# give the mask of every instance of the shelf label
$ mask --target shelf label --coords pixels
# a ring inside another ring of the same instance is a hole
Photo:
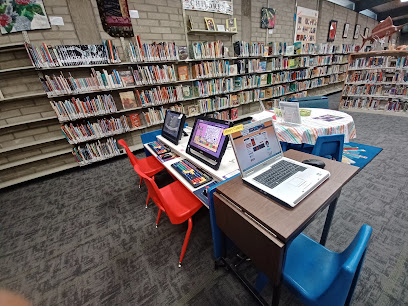
[[[244,127],[243,124],[241,124],[236,126],[235,126],[224,130],[223,133],[225,136],[239,131],[243,130]]]

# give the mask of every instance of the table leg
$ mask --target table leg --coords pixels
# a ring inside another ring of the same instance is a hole
[[[336,206],[338,199],[339,196],[337,196],[331,203],[327,214],[326,219],[323,230],[322,235],[320,240],[320,244],[324,246],[326,243],[327,238],[328,234],[331,224]]]

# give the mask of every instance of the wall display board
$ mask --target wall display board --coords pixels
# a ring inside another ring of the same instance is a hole
[[[211,0],[183,0],[183,9],[188,10],[204,11],[209,12],[220,13],[224,14],[233,15],[233,1]]]
[[[296,21],[295,32],[294,43],[299,41],[303,43],[316,43],[317,30],[318,18],[318,11],[305,8],[298,6],[297,8]]]

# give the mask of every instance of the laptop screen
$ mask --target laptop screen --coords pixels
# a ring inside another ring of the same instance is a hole
[[[233,133],[231,136],[235,149],[235,153],[242,172],[246,171],[261,163],[274,156],[278,155],[281,151],[280,145],[278,140],[271,120],[259,122],[257,125],[251,124],[248,127],[244,126],[244,129],[238,132]]]

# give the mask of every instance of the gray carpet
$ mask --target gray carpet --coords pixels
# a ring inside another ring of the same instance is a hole
[[[0,192],[0,286],[19,292],[33,301],[35,305],[257,305],[237,280],[222,269],[214,270],[211,233],[208,212],[204,207],[193,218],[193,230],[181,270],[177,265],[187,225],[172,225],[164,214],[157,230],[154,226],[157,210],[152,202],[147,209],[143,208],[147,193],[146,187],[137,189],[138,180],[127,158],[120,158],[104,163],[39,180]],[[383,151],[343,188],[327,243],[328,248],[339,252],[348,245],[363,223],[373,226],[373,235],[352,304],[357,305],[408,305],[408,215],[406,207],[408,200],[407,128],[408,118],[356,113],[352,113],[357,126],[357,138],[354,142],[381,147]],[[315,240],[320,237],[326,210],[305,231]],[[291,293],[283,288],[282,305],[298,305],[298,301]],[[156,176],[160,186],[168,183],[171,179],[166,173]],[[272,289],[268,286],[262,293],[267,300],[271,300]],[[250,263],[243,267],[251,278],[255,273]]]

